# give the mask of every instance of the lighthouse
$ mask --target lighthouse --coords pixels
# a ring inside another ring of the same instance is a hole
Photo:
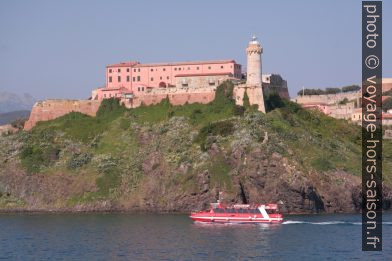
[[[243,100],[246,92],[248,97],[250,105],[257,105],[259,111],[266,113],[263,93],[262,82],[262,76],[261,55],[263,51],[261,45],[254,34],[246,49],[247,59],[247,76],[246,83],[236,85],[234,89],[234,93],[235,101],[237,105],[243,106]]]
[[[263,51],[263,50],[255,35],[254,34],[246,49],[247,59],[247,79],[246,84],[249,86],[262,86],[262,76],[261,59],[261,55]]]

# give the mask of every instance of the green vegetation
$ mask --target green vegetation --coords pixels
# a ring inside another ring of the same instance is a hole
[[[392,108],[392,97],[389,98],[383,101],[382,105],[382,109],[385,111],[391,110]]]
[[[384,94],[381,95],[386,96],[392,96],[392,89],[389,90],[382,93]]]
[[[360,90],[360,87],[357,85],[348,85],[350,86],[346,86],[339,88],[333,87],[329,87],[324,90],[322,89],[306,89],[298,91],[297,95],[301,96],[302,95],[315,95],[334,94],[349,92],[355,92]]]
[[[239,153],[233,161],[233,156],[238,148],[243,148],[243,153],[250,153],[256,149],[261,151],[260,159],[276,154],[280,154],[305,175],[316,172],[327,175],[331,171],[342,170],[358,176],[361,174],[361,128],[344,120],[334,119],[316,111],[305,110],[297,104],[281,98],[273,93],[264,98],[268,114],[262,114],[249,105],[249,97],[244,96],[244,107],[236,106],[232,96],[234,86],[230,83],[224,83],[217,88],[215,100],[209,104],[187,104],[183,106],[172,106],[167,99],[154,106],[143,106],[133,109],[126,109],[115,99],[104,100],[95,118],[78,113],[71,113],[52,121],[40,123],[29,132],[23,132],[3,138],[8,140],[0,149],[0,156],[5,159],[2,166],[7,166],[6,161],[11,161],[15,157],[29,174],[62,175],[77,180],[81,187],[84,183],[88,189],[78,192],[76,187],[72,195],[65,200],[69,206],[104,200],[144,201],[143,195],[160,195],[181,192],[198,193],[201,173],[208,172],[210,189],[215,187],[231,191],[234,187],[235,176],[245,164],[246,155]],[[392,162],[392,142],[384,140],[384,179],[391,184]],[[243,165],[233,167],[233,162],[244,162]],[[268,142],[263,142],[267,132]]]
[[[345,98],[338,103],[341,105],[343,105],[348,103],[350,101],[346,98]]]

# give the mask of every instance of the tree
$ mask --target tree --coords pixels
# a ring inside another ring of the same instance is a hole
[[[248,94],[247,96],[247,91],[245,90],[243,98],[243,105],[245,109],[249,109],[250,108],[250,104]]]
[[[385,100],[384,101],[382,105],[382,109],[385,111],[391,110],[392,108],[392,97],[389,98]]]
[[[384,94],[381,95],[386,96],[392,96],[392,89],[389,90],[382,93]]]
[[[337,94],[341,92],[341,89],[339,88],[326,88],[326,89],[325,93],[328,94]]]
[[[355,92],[360,90],[360,86],[356,85],[348,85],[350,86],[346,86],[342,87],[342,92]]]

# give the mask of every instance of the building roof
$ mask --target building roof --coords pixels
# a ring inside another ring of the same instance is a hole
[[[173,77],[183,77],[200,76],[211,76],[226,75],[230,75],[233,73],[227,72],[222,72],[220,73],[196,73],[190,74],[192,73],[188,74],[178,74]]]
[[[108,68],[111,67],[133,67],[138,64],[140,63],[137,61],[129,61],[127,62],[123,62],[115,64],[105,66]]]
[[[392,114],[384,113],[382,115],[382,119],[392,119]]]
[[[120,87],[116,88],[105,88],[101,90],[106,92],[107,91],[111,92],[109,91],[117,91],[121,93],[132,93],[132,91],[124,87]]]
[[[142,67],[146,67],[167,66],[171,66],[190,65],[213,64],[232,63],[236,63],[236,61],[232,59],[230,60],[220,60],[200,61],[188,61],[182,62],[162,63],[150,63],[142,64],[136,61],[123,62],[106,66],[107,68],[112,67],[137,67],[135,68]]]

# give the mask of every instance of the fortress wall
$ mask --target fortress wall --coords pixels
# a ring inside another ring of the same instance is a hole
[[[243,106],[243,99],[246,91],[247,95],[249,99],[249,104],[252,105],[258,105],[258,110],[264,113],[266,113],[264,100],[262,88],[259,86],[251,86],[244,84],[246,85],[238,85],[234,87],[233,94],[236,105]]]
[[[169,98],[169,102],[173,105],[177,106],[178,105],[183,105],[187,103],[191,104],[192,103],[199,103],[206,104],[214,100],[215,96],[215,90],[211,88],[207,89],[202,89],[195,92],[188,92],[185,90],[180,91],[164,92],[155,92],[131,99],[123,99],[122,102],[128,108],[134,108],[139,107],[142,103],[147,106],[156,104],[160,103],[163,99]]]
[[[360,92],[350,92],[346,93],[333,94],[317,95],[311,95],[297,96],[291,100],[300,104],[304,104],[321,103],[331,104],[336,103],[346,98],[349,100],[354,100],[359,98],[361,94]]]
[[[29,130],[33,128],[38,122],[52,120],[62,116],[71,112],[78,112],[86,114],[90,116],[95,116],[101,102],[97,100],[46,100],[35,103],[30,114],[30,118],[26,122],[24,126],[24,130]]]

